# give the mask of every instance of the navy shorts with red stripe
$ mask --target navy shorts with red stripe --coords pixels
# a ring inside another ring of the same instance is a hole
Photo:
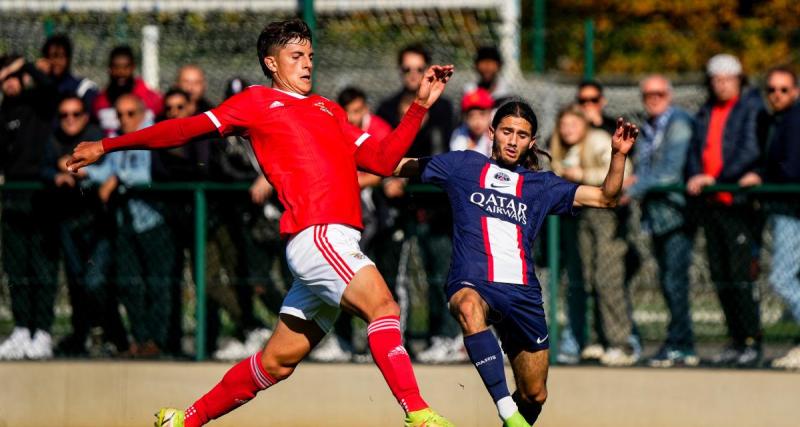
[[[448,301],[455,293],[464,288],[474,289],[490,307],[487,323],[494,327],[500,339],[504,351],[510,356],[515,355],[521,351],[535,352],[549,348],[549,334],[540,290],[538,286],[513,284],[483,281],[458,281],[447,285],[446,290]]]

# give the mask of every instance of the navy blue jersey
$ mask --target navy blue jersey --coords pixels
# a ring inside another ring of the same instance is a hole
[[[550,172],[535,172],[519,166],[513,171],[499,166],[495,161],[473,151],[456,151],[420,159],[422,181],[440,186],[447,192],[453,212],[453,253],[447,285],[465,281],[473,283],[494,282],[539,286],[534,270],[532,245],[547,215],[573,213],[573,202],[578,185],[567,181]]]

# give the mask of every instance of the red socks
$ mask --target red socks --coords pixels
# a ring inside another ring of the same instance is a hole
[[[368,341],[375,362],[382,373],[393,394],[406,412],[412,412],[428,407],[427,403],[421,398],[409,356],[402,344],[399,316],[386,316],[376,320],[368,325]],[[266,372],[261,364],[261,354],[260,352],[234,365],[216,386],[185,411],[185,427],[198,427],[229,412],[250,400],[260,391],[273,385],[278,382]]]
[[[411,412],[426,408],[428,404],[421,398],[409,356],[402,344],[399,316],[387,316],[377,319],[369,324],[367,331],[369,345],[375,362],[382,373],[392,393],[406,412]]]
[[[229,412],[250,400],[260,391],[266,389],[277,382],[264,369],[261,363],[261,351],[233,366],[216,386],[185,411],[185,427],[198,427]]]

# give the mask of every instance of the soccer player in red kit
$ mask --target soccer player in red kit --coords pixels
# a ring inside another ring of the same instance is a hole
[[[137,132],[93,142],[85,142],[76,147],[68,166],[73,171],[97,161],[105,153],[116,150],[165,148],[183,144],[192,138],[213,131],[248,135],[261,168],[286,209],[280,221],[281,234],[287,239],[287,260],[294,277],[294,283],[284,301],[275,331],[262,351],[232,367],[215,387],[184,411],[166,408],[157,413],[156,426],[200,426],[225,414],[253,398],[257,393],[289,377],[297,365],[329,331],[341,308],[368,321],[368,341],[374,359],[394,395],[406,413],[405,426],[453,426],[450,422],[433,411],[421,397],[408,354],[403,346],[399,324],[399,309],[375,265],[359,249],[361,222],[357,168],[385,176],[390,175],[410,146],[428,109],[441,95],[453,71],[452,65],[430,67],[411,107],[397,128],[381,142],[347,122],[346,114],[336,103],[318,95],[310,94],[313,52],[311,31],[302,20],[272,22],[260,34],[257,45],[260,66],[272,82],[271,87],[253,86],[204,114],[182,119],[168,120]]]

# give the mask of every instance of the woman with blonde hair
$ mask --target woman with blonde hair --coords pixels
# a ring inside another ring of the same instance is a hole
[[[567,298],[570,326],[577,345],[565,348],[559,356],[562,363],[578,363],[578,351],[584,350],[584,357],[600,359],[601,363],[608,365],[632,365],[638,360],[628,341],[632,328],[632,321],[629,315],[624,283],[625,277],[624,258],[627,251],[627,244],[621,231],[619,218],[613,210],[585,209],[577,220],[562,221],[562,248],[569,281]],[[572,182],[589,185],[602,185],[612,159],[607,149],[611,136],[605,130],[593,128],[581,109],[575,105],[569,105],[558,114],[556,128],[550,142],[550,149],[552,157],[551,167],[555,173]],[[587,298],[584,281],[588,283],[596,298],[595,309],[597,338],[606,348],[586,346],[586,302]],[[632,171],[630,162],[626,162],[625,172],[628,176]]]

